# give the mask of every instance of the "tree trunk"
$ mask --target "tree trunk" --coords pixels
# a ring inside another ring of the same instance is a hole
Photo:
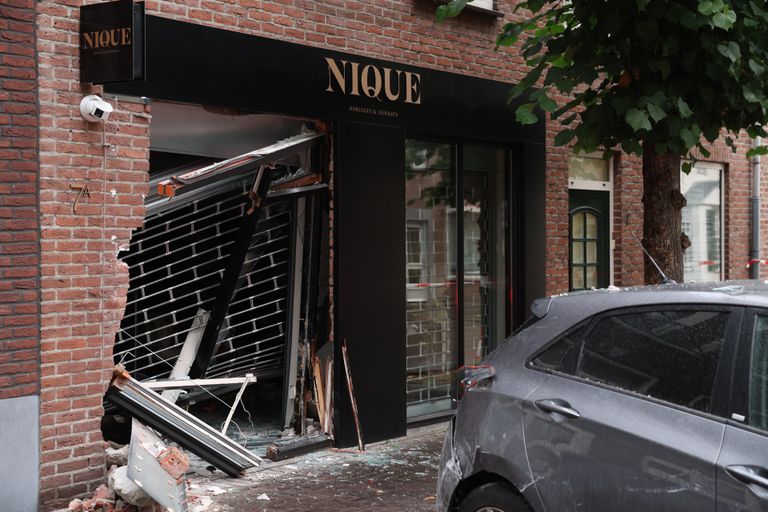
[[[642,200],[644,207],[643,245],[667,277],[678,282],[683,282],[683,240],[686,239],[682,233],[681,222],[681,209],[687,203],[680,190],[681,157],[669,153],[662,155],[657,154],[651,144],[645,144],[642,161],[644,191]],[[657,284],[662,282],[663,278],[650,260],[644,256],[644,275],[646,284]]]

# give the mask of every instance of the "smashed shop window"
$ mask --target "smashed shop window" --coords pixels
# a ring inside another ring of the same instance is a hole
[[[260,428],[278,432],[292,424],[298,432],[304,433],[304,394],[296,391],[297,376],[312,372],[312,363],[301,356],[315,337],[318,314],[317,295],[323,192],[327,187],[325,135],[309,131],[258,150],[218,162],[202,158],[187,158],[183,165],[153,172],[144,225],[134,233],[128,251],[120,256],[129,267],[130,285],[124,317],[115,341],[114,359],[138,381],[193,379],[209,380],[253,375],[257,382],[242,401],[257,405],[254,418],[248,413],[246,427],[234,423],[229,434],[247,443]],[[229,412],[233,396],[245,386],[219,381],[181,391],[165,390],[162,395],[171,401],[193,406],[192,411],[212,424],[222,422]],[[107,403],[102,429],[105,439],[127,444],[130,424],[125,411]]]

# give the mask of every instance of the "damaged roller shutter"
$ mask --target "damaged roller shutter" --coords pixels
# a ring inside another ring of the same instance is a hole
[[[257,376],[278,376],[285,373],[287,343],[295,326],[292,294],[303,289],[293,285],[302,269],[295,265],[296,237],[304,237],[296,231],[307,229],[303,199],[325,189],[321,174],[310,167],[312,149],[322,147],[323,134],[306,133],[240,156],[198,167],[175,169],[153,181],[153,195],[147,198],[147,215],[143,227],[135,232],[128,251],[121,259],[130,267],[130,286],[125,314],[116,338],[114,358],[140,380],[169,378],[186,342],[195,338],[194,361],[186,361],[191,378],[240,376],[251,373]]]

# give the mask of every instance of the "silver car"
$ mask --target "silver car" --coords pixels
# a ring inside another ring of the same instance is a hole
[[[461,380],[460,401],[444,445],[438,483],[438,511],[483,512],[654,511],[687,512],[768,511],[768,285],[760,280],[702,285],[667,285],[577,293],[537,301],[533,306],[531,321]]]

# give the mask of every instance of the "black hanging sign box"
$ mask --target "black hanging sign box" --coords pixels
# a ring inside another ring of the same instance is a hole
[[[111,2],[87,5],[80,8],[80,61],[81,81],[97,84],[138,80],[144,80],[145,42],[145,16],[143,3],[135,3],[131,0],[119,0]]]

